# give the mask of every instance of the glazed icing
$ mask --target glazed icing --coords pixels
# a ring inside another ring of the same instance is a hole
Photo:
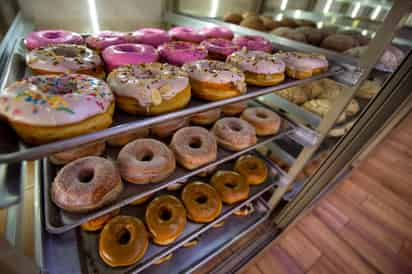
[[[239,36],[233,39],[233,42],[241,47],[246,47],[250,50],[255,50],[262,51],[270,53],[272,52],[272,43],[268,40],[263,37],[259,36],[251,35],[242,35],[244,36]]]
[[[241,47],[235,44],[231,41],[226,39],[220,38],[211,38],[206,40],[202,41],[200,45],[204,47],[208,50],[208,52],[221,54],[227,56],[234,52],[239,50],[240,48]]]
[[[225,27],[213,26],[215,27],[206,27],[202,29],[201,29],[199,33],[203,35],[206,38],[220,38],[227,39],[231,40],[233,37],[233,32],[229,29]]]
[[[281,53],[278,53],[274,55],[282,58],[288,68],[301,71],[312,70],[318,68],[328,67],[328,61],[325,56],[318,54],[298,52],[285,52]]]
[[[109,46],[125,43],[127,42],[126,38],[126,34],[121,32],[107,31],[102,31],[100,32],[92,35],[86,38],[86,42],[88,46],[89,47],[93,49],[100,50],[102,50]]]
[[[170,41],[171,39],[169,35],[165,30],[154,28],[143,28],[137,30],[130,35],[130,41],[133,42],[143,44],[147,44],[152,46],[157,47],[160,45]]]
[[[172,98],[187,87],[189,84],[188,76],[181,68],[167,64],[155,63],[150,64],[128,65],[119,67],[110,73],[107,80],[110,87],[116,95],[134,98],[138,101],[141,106],[148,107],[152,105],[158,105],[164,100],[168,100]]]
[[[32,32],[28,34],[24,41],[26,47],[30,50],[36,48],[59,44],[83,44],[84,40],[83,40],[82,36],[77,33],[63,30],[44,30]]]
[[[92,69],[101,65],[101,59],[96,52],[84,46],[78,45],[66,45],[62,44],[43,48],[38,48],[31,51],[26,55],[26,62],[30,68],[38,70],[51,71],[65,73],[72,73],[81,70],[87,70]]]
[[[199,43],[205,39],[206,37],[198,31],[190,27],[176,27],[171,29],[170,29],[168,33],[173,40],[177,40],[193,42]]]
[[[72,74],[68,75],[59,76],[51,75],[30,77],[24,80],[16,82],[4,90],[0,97],[0,115],[6,116],[8,120],[19,122],[31,125],[46,126],[57,126],[70,124],[82,121],[88,118],[107,111],[111,103],[114,103],[114,97],[107,84],[103,81],[90,76],[79,74]]]
[[[158,48],[160,56],[166,61],[171,64],[180,66],[185,63],[190,62],[196,60],[203,59],[207,57],[207,50],[203,46],[199,46],[189,42],[177,41],[173,42],[165,43]]]
[[[274,74],[283,73],[285,70],[285,64],[282,59],[274,55],[261,51],[254,51],[244,48],[240,51],[235,52],[228,56],[227,62],[237,67],[243,71],[251,72],[258,74]]]

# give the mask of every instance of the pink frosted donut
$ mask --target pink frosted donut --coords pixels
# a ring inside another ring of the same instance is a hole
[[[229,29],[225,27],[222,27],[217,26],[213,27],[206,27],[199,31],[201,32],[198,32],[207,38],[221,38],[231,40],[233,37],[233,32]]]
[[[171,64],[180,66],[186,63],[197,60],[206,58],[208,53],[204,47],[200,46],[194,44],[189,42],[175,41],[176,42],[171,42],[163,44],[158,48],[160,56],[162,59]]]
[[[103,50],[109,46],[120,44],[127,43],[126,37],[125,33],[119,32],[107,31],[103,31],[96,34],[94,34],[86,38],[86,42],[88,47],[99,51]]]
[[[160,46],[160,45],[170,41],[171,39],[168,33],[165,31],[161,29],[153,28],[142,28],[132,33],[130,38],[130,42],[142,44],[147,44],[156,47]]]
[[[129,64],[135,64],[150,63],[158,61],[158,55],[155,48],[149,45],[135,44],[126,43],[126,44],[113,45],[108,47],[102,52],[102,56],[107,67],[110,71],[122,65]]]
[[[224,61],[228,55],[232,54],[232,53],[237,51],[240,50],[240,46],[239,46],[235,44],[231,41],[226,39],[220,38],[213,38],[205,40],[204,40],[200,45],[206,48],[208,52],[208,58],[211,59],[220,60]]]
[[[205,39],[206,37],[198,31],[190,27],[176,27],[171,29],[170,29],[168,33],[172,39],[173,40],[179,41],[183,41],[195,43],[199,43]]]
[[[272,51],[272,46],[271,42],[263,37],[259,36],[249,35],[242,35],[244,36],[239,36],[233,39],[233,42],[238,45],[242,47],[246,47],[250,50],[264,51],[265,52],[271,53]]]
[[[83,44],[84,42],[82,36],[77,33],[63,30],[43,30],[29,33],[27,37],[25,38],[24,43],[26,47],[30,50],[36,48],[59,44]]]

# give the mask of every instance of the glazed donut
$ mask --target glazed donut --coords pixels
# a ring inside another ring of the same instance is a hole
[[[270,110],[263,107],[254,107],[252,108],[248,108],[242,113],[241,118],[251,124],[255,129],[256,135],[261,136],[265,136],[272,135],[276,134],[279,130],[281,125],[281,118],[274,112]]]
[[[227,59],[227,63],[231,64],[237,67],[243,71],[245,75],[247,83],[258,86],[272,86],[282,82],[285,78],[285,64],[283,60],[276,55],[272,55],[265,52],[259,51],[251,51],[244,48],[240,51],[230,54]]]
[[[219,108],[215,109],[199,113],[193,114],[190,119],[190,122],[194,124],[201,125],[208,125],[213,123],[219,119],[221,115],[221,109]]]
[[[168,185],[166,189],[169,191],[176,191],[180,189],[183,185],[183,183],[173,183],[175,184]]]
[[[222,202],[218,192],[211,185],[201,182],[193,182],[185,186],[181,194],[181,199],[186,209],[188,219],[200,223],[207,223],[211,222],[217,218],[220,214],[222,209]]]
[[[145,214],[145,218],[148,229],[154,242],[159,245],[167,245],[173,243],[184,231],[186,223],[186,212],[185,208],[179,199],[171,195],[163,195],[157,197],[151,201],[147,207]]]
[[[91,35],[86,38],[86,43],[89,48],[91,48],[100,52],[109,46],[127,43],[126,34],[122,32],[106,31],[102,31],[98,33]]]
[[[101,157],[89,156],[74,161],[64,166],[57,174],[51,186],[51,197],[53,202],[60,208],[67,211],[79,213],[91,211],[102,207],[116,200],[123,188],[122,182],[115,164],[111,161]]]
[[[120,209],[115,209],[113,211],[96,218],[89,221],[85,223],[81,224],[81,228],[85,231],[90,231],[90,232],[99,230],[103,228],[105,224],[115,217],[120,213]]]
[[[145,184],[158,182],[168,177],[175,169],[176,165],[175,158],[172,151],[163,143],[153,139],[138,139],[123,147],[119,153],[118,158],[118,163],[120,174],[126,181],[137,184]]]
[[[265,31],[266,29],[262,19],[260,19],[259,16],[255,15],[256,16],[248,16],[248,17],[243,19],[240,23],[240,27],[241,26],[253,29],[260,31]]]
[[[274,29],[271,33],[271,34],[282,37],[292,40],[300,42],[305,43],[307,42],[305,34],[302,33],[297,31],[294,29],[286,27],[281,27]]]
[[[0,96],[0,117],[4,117],[23,140],[30,144],[42,144],[64,139],[104,129],[111,125],[114,108],[114,97],[109,87],[104,81],[85,75],[70,74],[62,76],[52,75],[30,77],[14,83],[4,90]]]
[[[63,165],[72,161],[88,156],[99,156],[103,154],[105,150],[105,142],[99,142],[91,144],[83,145],[79,147],[72,149],[56,153],[49,156],[49,159],[53,164],[58,165]]]
[[[215,138],[209,131],[204,128],[200,127],[187,127],[178,130],[174,135],[171,142],[170,147],[174,153],[175,156],[178,163],[187,169],[192,170],[196,169],[201,166],[214,161],[217,159],[217,146]]]
[[[184,127],[189,126],[189,118],[187,117],[183,117],[181,118],[177,118],[163,123],[157,124],[151,127],[151,134],[159,138],[165,138],[171,136],[179,129]]]
[[[225,27],[215,26],[213,27],[206,27],[200,30],[199,33],[205,37],[205,39],[214,38],[221,38],[225,39],[230,40],[233,38],[233,32],[229,29]]]
[[[333,34],[328,36],[321,42],[320,47],[340,52],[343,52],[351,48],[353,48],[359,46],[359,45],[358,41],[354,38],[348,35],[342,34]]]
[[[233,212],[234,215],[239,216],[247,216],[254,212],[255,209],[254,208],[253,204],[250,203]]]
[[[170,260],[171,259],[172,259],[174,255],[172,254],[174,253],[170,253],[166,255],[159,258],[153,262],[153,264],[158,265]]]
[[[143,64],[156,62],[159,58],[156,50],[153,46],[147,45],[137,44],[126,43],[110,46],[104,49],[102,53],[102,57],[105,63],[108,70],[111,71],[116,68],[123,65]]]
[[[24,40],[24,43],[27,49],[30,50],[41,47],[47,47],[52,45],[63,44],[83,44],[84,41],[81,35],[77,33],[63,30],[44,30],[40,31],[37,31],[29,33]]]
[[[258,157],[251,155],[243,155],[237,159],[233,170],[243,176],[247,184],[252,185],[257,185],[263,183],[267,179],[268,175],[268,169],[264,161]]]
[[[316,28],[307,26],[303,26],[295,29],[296,31],[304,34],[307,42],[313,45],[319,45],[322,41],[324,38],[324,33],[320,30]]]
[[[108,222],[104,227],[99,238],[99,254],[102,260],[109,266],[114,267],[128,266],[137,263],[144,255],[149,245],[149,235],[142,221],[136,217],[128,216],[117,216]]]
[[[256,144],[257,140],[256,135],[255,128],[247,122],[241,119],[229,117],[230,118],[223,118],[217,121],[214,125],[212,131],[215,135],[218,144],[227,149],[233,151],[239,151],[248,147],[252,145]]]
[[[112,71],[108,76],[107,81],[110,87],[116,96],[116,106],[129,114],[152,115],[156,115],[176,110],[184,107],[189,103],[191,95],[191,89],[189,84],[189,80],[186,73],[179,68],[168,64],[153,63],[149,64],[131,65],[122,66]]]
[[[218,167],[215,166],[211,166],[213,167],[208,168],[205,170],[197,174],[197,176],[202,177],[207,177],[213,174],[214,173],[216,168]]]
[[[162,29],[152,28],[141,28],[132,33],[129,39],[131,42],[141,44],[145,44],[150,45],[157,48],[159,46],[163,44],[171,41],[171,37],[169,35],[166,31]]]
[[[100,78],[104,78],[105,74],[100,56],[96,52],[81,45],[63,45],[56,45],[43,48],[36,48],[26,54],[26,63],[33,73],[38,75],[51,74],[67,74],[72,73],[85,74]]]
[[[171,29],[170,29],[168,33],[172,40],[178,41],[182,41],[194,43],[199,43],[205,39],[206,38],[203,34],[196,30],[190,27],[175,27]]]
[[[223,21],[235,24],[239,24],[242,20],[243,19],[242,15],[238,13],[234,13],[230,12],[230,13],[225,14],[223,18]]]
[[[139,128],[130,132],[124,133],[117,136],[111,137],[107,140],[107,144],[111,146],[123,146],[132,141],[136,139],[148,137],[149,135],[149,128]]]
[[[184,245],[183,243],[183,247],[188,248],[190,248],[198,244],[199,240],[200,239],[196,238],[192,240],[188,242],[187,241]]]
[[[235,116],[243,112],[247,107],[247,102],[245,101],[241,101],[243,102],[234,103],[222,106],[221,109],[224,115],[227,116]]]
[[[247,199],[249,195],[249,186],[246,182],[244,177],[237,172],[231,171],[222,170],[215,173],[212,177],[210,183],[218,192],[223,202],[227,204],[233,204]]]
[[[269,53],[273,52],[272,51],[272,43],[268,40],[263,37],[259,36],[251,35],[244,35],[242,36],[234,37],[233,42],[241,47],[245,47],[250,50],[257,51],[263,51]]]
[[[180,66],[188,62],[192,61],[206,58],[208,54],[207,50],[202,46],[197,45],[189,42],[175,41],[176,42],[171,42],[163,44],[164,45],[159,46],[158,50],[161,58],[164,61],[174,65]]]
[[[210,60],[197,60],[183,65],[183,69],[188,73],[192,89],[193,95],[199,98],[210,101],[216,101],[240,95],[246,92],[246,88],[245,77],[242,71],[231,65],[223,62]]]
[[[154,194],[151,194],[144,196],[133,201],[134,202],[129,203],[129,205],[131,205],[135,206],[140,205],[145,203],[152,198]]]
[[[239,46],[235,44],[231,41],[223,38],[213,38],[202,41],[200,45],[204,47],[208,52],[208,59],[218,60],[225,61],[227,56],[239,50],[240,50],[240,46]]]
[[[304,79],[323,72],[327,71],[328,67],[328,62],[325,56],[318,54],[313,54],[298,52],[286,52],[282,53],[275,54],[281,58],[282,58],[286,65],[286,73],[289,77],[297,79]]]

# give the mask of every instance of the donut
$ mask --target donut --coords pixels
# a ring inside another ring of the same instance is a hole
[[[286,73],[289,77],[297,79],[304,79],[323,72],[326,72],[328,68],[328,61],[324,55],[318,54],[313,54],[298,52],[285,52],[281,53],[274,54],[282,58],[285,63],[286,67]]]
[[[297,31],[294,29],[286,27],[279,27],[270,32],[272,33],[271,34],[282,37],[292,40],[297,41],[304,43],[306,43],[307,42],[305,34],[302,33]]]
[[[186,185],[183,190],[181,194],[181,199],[186,209],[187,213],[187,217],[192,221],[199,223],[207,223],[211,222],[217,218],[220,214],[222,209],[222,202],[218,192],[217,192],[215,188],[208,184],[201,182],[194,182]]]
[[[82,145],[78,147],[68,150],[56,153],[49,156],[49,159],[53,164],[58,165],[63,165],[72,161],[88,156],[99,156],[103,154],[105,150],[105,142],[99,142],[91,144],[83,145]]]
[[[130,37],[129,36],[129,41],[140,44],[145,44],[150,45],[157,48],[159,46],[163,44],[171,41],[171,37],[169,35],[165,30],[156,28],[141,28],[132,33]]]
[[[251,124],[255,129],[257,136],[265,136],[272,135],[276,134],[279,130],[281,125],[281,118],[274,112],[266,108],[262,107],[255,107],[251,108],[248,108],[242,113],[241,118]]]
[[[53,181],[51,188],[51,196],[52,200],[57,206],[65,211],[79,213],[88,212],[102,207],[116,200],[123,188],[122,182],[115,164],[111,161],[101,157],[89,156],[74,161],[64,166],[57,174]]]
[[[208,53],[208,59],[218,60],[225,61],[227,56],[231,54],[236,51],[240,50],[240,46],[239,46],[235,44],[231,41],[223,38],[212,38],[210,39],[204,40],[200,45],[207,49]]]
[[[370,39],[363,35],[362,34],[360,31],[354,30],[343,30],[338,33],[348,35],[354,38],[358,42],[359,46],[363,46],[367,45],[370,41]]]
[[[259,17],[260,16],[254,15],[256,16],[250,16],[244,19],[240,22],[240,26],[249,28],[260,31],[264,31],[266,30],[265,26],[263,22]]]
[[[122,146],[136,139],[148,137],[149,135],[149,128],[139,128],[130,132],[124,133],[121,134],[113,137],[111,137],[107,140],[107,144],[111,146]]]
[[[220,196],[223,202],[227,204],[233,204],[247,199],[249,195],[249,186],[245,180],[245,178],[237,172],[224,170],[220,170],[215,173],[210,180],[210,184],[216,189]]]
[[[192,61],[206,58],[208,54],[207,50],[202,46],[197,45],[189,42],[176,41],[172,42],[166,43],[158,47],[159,54],[162,60],[171,64],[179,66]]]
[[[304,89],[300,86],[296,86],[292,87],[276,91],[274,93],[282,97],[291,102],[299,105],[304,103],[308,100],[308,96]]]
[[[221,107],[221,109],[224,115],[227,116],[235,116],[243,112],[243,110],[247,108],[247,101],[241,101],[243,102],[239,102],[225,105]]]
[[[136,217],[128,216],[117,216],[109,221],[104,227],[99,238],[99,254],[102,260],[108,265],[112,267],[119,267],[132,265],[136,263],[144,256],[149,245],[149,235],[142,221]]]
[[[252,203],[250,203],[233,212],[234,215],[239,216],[247,216],[254,212],[254,207]]]
[[[198,60],[185,64],[182,68],[188,73],[192,90],[193,96],[210,101],[216,101],[240,95],[246,92],[246,88],[245,77],[242,71],[231,65],[220,61],[208,60]]]
[[[182,117],[184,118],[179,118],[173,119],[163,123],[157,124],[151,127],[151,134],[159,138],[165,138],[171,136],[179,129],[184,127],[189,126],[189,117]]]
[[[243,176],[247,184],[252,185],[257,185],[263,183],[267,179],[268,175],[268,169],[264,161],[258,157],[251,155],[243,155],[237,159],[233,170]]]
[[[188,248],[190,248],[198,244],[199,240],[199,238],[196,238],[192,240],[188,242],[187,241],[184,245],[183,243],[183,247]]]
[[[130,203],[128,204],[131,205],[135,206],[140,205],[145,203],[152,198],[154,194],[149,194],[147,195],[137,199]]]
[[[205,37],[205,39],[214,38],[220,38],[230,40],[233,38],[233,32],[229,29],[225,27],[215,26],[211,27],[206,27],[200,30],[199,33]]]
[[[55,45],[47,47],[42,47],[34,49],[26,54],[26,65],[32,70],[33,74],[39,75],[50,74],[67,74],[72,73],[85,74],[100,78],[104,78],[105,74],[100,56],[96,52],[81,45],[74,45],[62,44],[60,45]]]
[[[102,57],[105,63],[108,70],[111,71],[116,68],[123,65],[141,64],[150,63],[156,62],[159,58],[158,54],[153,46],[140,44],[124,43],[110,46],[104,49],[102,53]]]
[[[302,33],[305,35],[305,38],[308,43],[316,46],[320,44],[324,38],[324,33],[320,30],[314,27],[304,26],[298,28],[296,28],[295,31]]]
[[[267,31],[270,31],[278,27],[280,27],[280,23],[278,21],[274,21],[272,17],[270,16],[265,15],[261,15],[260,18],[262,21],[264,26]]]
[[[115,210],[91,220],[85,223],[81,224],[81,228],[85,231],[94,232],[92,231],[97,231],[103,228],[105,224],[115,217],[120,213],[120,209],[115,209]]]
[[[211,110],[199,113],[193,114],[190,119],[190,122],[194,124],[201,125],[209,125],[213,123],[219,119],[221,115],[221,109],[219,108],[215,109],[213,109]]]
[[[359,45],[358,41],[354,38],[348,35],[342,34],[333,34],[328,36],[321,42],[320,47],[332,50],[334,51],[343,52],[351,48],[353,48],[359,46]]]
[[[239,151],[248,147],[252,145],[256,144],[257,140],[256,135],[255,128],[247,122],[243,120],[238,118],[229,117],[227,118],[223,118],[217,121],[213,126],[212,131],[216,137],[217,143],[226,149],[233,151]]]
[[[242,20],[243,18],[241,14],[237,13],[230,12],[230,13],[225,14],[223,18],[223,21],[235,24],[239,24]]]
[[[168,185],[166,189],[169,191],[176,191],[180,189],[183,185],[183,183],[173,183],[175,184]]]
[[[86,38],[86,43],[89,48],[99,51],[99,52],[110,46],[114,45],[127,43],[127,41],[126,34],[122,32],[108,31],[101,31],[100,33],[94,34],[91,35]]]
[[[205,39],[206,38],[203,34],[196,30],[190,27],[175,27],[171,29],[170,29],[168,33],[172,40],[177,41],[182,41],[194,43],[199,43]]]
[[[121,177],[130,183],[141,184],[153,183],[158,182],[168,177],[175,169],[176,165],[175,158],[172,151],[167,146],[161,142],[153,139],[138,139],[123,147],[119,153],[117,161]]]
[[[246,50],[248,49],[244,48],[240,51],[235,52],[228,56],[227,63],[231,64],[244,72],[247,83],[258,86],[272,86],[282,82],[285,78],[285,65],[284,61],[275,54],[275,55],[260,51]]]
[[[208,168],[205,170],[197,174],[197,176],[202,177],[208,177],[214,173],[217,167],[215,166],[211,166],[213,167]]]
[[[44,30],[40,31],[37,31],[29,33],[24,40],[24,43],[27,49],[30,50],[37,48],[60,44],[83,44],[84,41],[81,35],[77,33],[64,30]]]
[[[130,114],[149,115],[156,115],[173,111],[184,107],[190,102],[191,92],[188,76],[181,68],[167,64],[151,63],[152,64],[128,65],[119,67],[111,72],[107,79],[108,84],[116,96],[116,105],[122,110]]]
[[[330,35],[335,34],[338,32],[338,27],[335,25],[328,25],[324,26],[320,29],[324,34],[325,37]]]
[[[184,231],[186,223],[186,212],[185,208],[179,199],[171,195],[161,195],[152,200],[147,207],[145,214],[146,223],[151,237],[156,244],[161,245],[167,245],[173,243]]]
[[[253,17],[257,16],[257,13],[254,11],[247,11],[242,13],[242,18],[245,19],[249,17]]]
[[[283,18],[283,19],[279,21],[279,23],[282,27],[286,27],[295,28],[298,26],[295,20],[291,18]]]
[[[114,108],[114,97],[109,87],[104,81],[85,75],[70,74],[61,76],[53,75],[29,77],[15,83],[4,89],[0,96],[0,116],[6,120],[26,143],[33,144],[43,144],[97,131],[104,129],[111,125]]]
[[[254,35],[244,35],[242,36],[234,37],[233,42],[241,47],[245,47],[249,49],[249,50],[262,51],[269,53],[273,52],[272,51],[272,43],[268,40],[263,37]]]
[[[196,169],[201,166],[214,161],[217,159],[217,146],[215,138],[209,131],[204,128],[200,127],[187,127],[178,130],[174,135],[171,142],[170,147],[174,153],[176,160],[179,164],[187,169],[192,170]]]

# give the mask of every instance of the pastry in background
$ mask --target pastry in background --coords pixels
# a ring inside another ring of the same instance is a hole
[[[286,27],[295,28],[298,26],[294,19],[289,18],[285,18],[280,21],[279,22],[280,26]]]
[[[291,102],[299,105],[305,103],[308,99],[308,97],[302,86],[296,86],[276,91],[274,93],[278,95]]]
[[[129,132],[114,136],[107,139],[107,144],[111,146],[122,146],[136,139],[140,138],[144,138],[148,136],[149,134],[149,128],[139,128]]]
[[[272,33],[271,34],[278,36],[280,36],[288,39],[305,43],[307,42],[305,34],[304,34],[293,29],[288,27],[279,27],[270,32]]]
[[[335,25],[326,25],[319,29],[324,33],[325,37],[330,35],[335,34],[338,32],[338,27]]]
[[[351,100],[347,106],[345,110],[346,115],[349,117],[356,115],[360,110],[360,106],[357,100],[355,99],[351,99]]]
[[[223,21],[235,24],[239,24],[243,19],[242,15],[239,13],[235,13],[231,12],[225,15],[224,14]]]
[[[316,28],[316,23],[312,21],[303,19],[295,19],[295,23],[297,24],[297,27],[311,27]]]
[[[373,98],[373,97],[379,93],[381,87],[379,83],[377,81],[365,80],[360,87],[356,92],[355,96],[360,98],[367,99]]]
[[[320,47],[328,49],[339,52],[343,52],[349,49],[359,46],[359,42],[354,38],[351,36],[343,34],[333,34],[328,36],[321,42]]]
[[[364,46],[368,44],[370,41],[370,39],[363,35],[362,34],[360,31],[354,30],[342,30],[344,31],[339,31],[340,34],[343,34],[351,36],[358,41],[358,42],[360,46]]]
[[[308,100],[315,99],[323,92],[323,86],[321,81],[319,80],[314,80],[316,81],[312,81],[301,86],[305,93],[306,93]]]
[[[307,110],[321,117],[325,117],[332,107],[332,103],[330,100],[326,99],[313,99],[303,104],[303,107]],[[344,122],[346,119],[346,114],[344,111],[338,118],[336,122],[339,123]]]
[[[270,31],[276,28],[281,26],[279,22],[274,20],[273,20],[272,16],[265,15],[261,15],[260,18],[262,21],[264,26],[267,31]]]
[[[265,31],[266,29],[262,20],[257,16],[250,16],[244,19],[240,22],[240,26],[241,26],[253,29],[260,31]]]
[[[247,107],[247,101],[241,101],[243,102],[234,103],[222,106],[221,109],[225,117],[226,116],[235,116],[243,112]]]
[[[294,30],[296,31],[304,34],[307,42],[310,44],[318,46],[321,43],[325,36],[323,32],[322,31],[318,29],[313,27],[303,26],[304,27],[299,27]]]
[[[62,165],[78,159],[81,158],[88,156],[99,156],[103,154],[105,150],[106,144],[105,146],[105,142],[99,142],[91,144],[83,145],[82,145],[75,148],[56,153],[49,156],[49,159],[53,164],[58,165]]]
[[[249,17],[253,17],[257,16],[257,13],[254,11],[248,11],[243,13],[242,14],[242,18],[245,19]]]
[[[178,129],[185,127],[189,125],[189,117],[181,117],[157,124],[152,126],[150,130],[152,135],[157,137],[158,138],[164,138],[172,136]]]

